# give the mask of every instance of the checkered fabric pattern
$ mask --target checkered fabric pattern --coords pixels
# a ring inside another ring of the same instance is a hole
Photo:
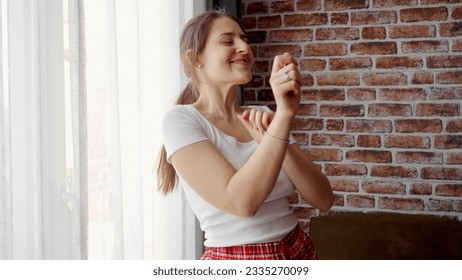
[[[225,247],[207,247],[201,259],[202,260],[317,260],[318,258],[314,247],[309,236],[297,226],[297,227],[281,240],[273,242],[262,243]]]

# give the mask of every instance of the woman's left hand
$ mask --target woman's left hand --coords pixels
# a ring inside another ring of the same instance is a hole
[[[260,143],[265,131],[269,126],[274,115],[274,112],[264,112],[260,110],[256,109],[246,109],[239,117],[239,118],[245,127],[254,139],[256,142]]]

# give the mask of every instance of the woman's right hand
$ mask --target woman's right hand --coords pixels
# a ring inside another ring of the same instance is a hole
[[[294,117],[297,113],[301,97],[300,96],[300,75],[297,61],[288,53],[283,53],[285,54],[276,56],[274,60],[270,79],[270,83],[277,106],[277,111],[275,111],[288,117]]]

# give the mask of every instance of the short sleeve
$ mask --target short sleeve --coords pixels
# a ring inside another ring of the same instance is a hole
[[[167,155],[167,160],[170,161],[171,155],[180,149],[187,146],[201,141],[208,140],[204,127],[198,118],[183,106],[179,105],[166,112],[163,118],[162,123],[163,140]]]

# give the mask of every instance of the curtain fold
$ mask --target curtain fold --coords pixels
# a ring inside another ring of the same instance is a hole
[[[171,196],[163,197],[157,192],[153,170],[157,153],[161,146],[160,124],[163,113],[171,106],[184,85],[178,52],[178,38],[183,25],[191,16],[205,9],[205,0],[185,1],[115,0],[98,1],[84,0],[0,0],[1,30],[0,58],[2,63],[0,71],[0,259],[197,259],[202,253],[202,233],[181,189],[177,189]]]

